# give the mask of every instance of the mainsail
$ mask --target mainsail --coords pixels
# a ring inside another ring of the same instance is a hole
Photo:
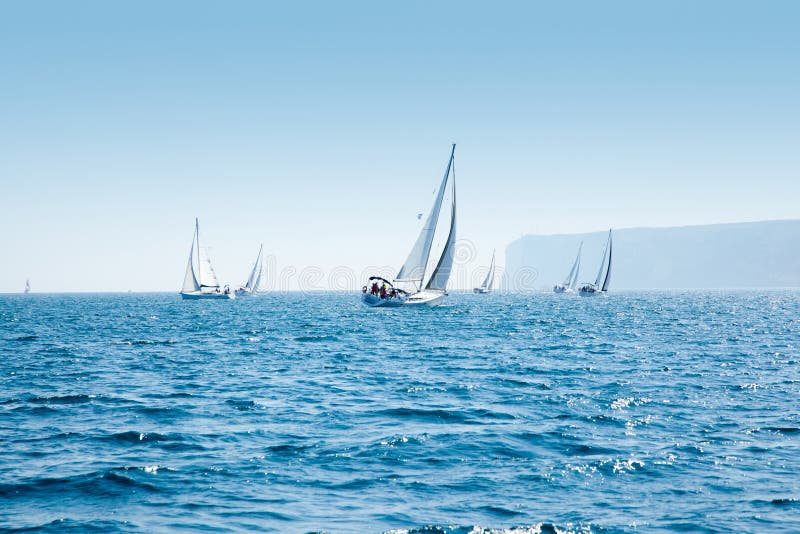
[[[432,274],[430,279],[425,287],[428,289],[445,291],[447,283],[451,273],[455,250],[456,228],[456,213],[455,190],[455,178],[453,178],[452,193],[451,215],[450,228],[447,240],[441,256]]]
[[[606,292],[608,289],[610,282],[611,271],[612,259],[612,240],[611,231],[610,229],[608,240],[608,263],[605,276],[601,290],[601,291]]]
[[[491,290],[493,286],[495,274],[495,252],[493,249],[493,253],[489,269],[485,278],[481,284],[480,288],[487,290]]]
[[[195,274],[194,262],[195,254],[195,248],[197,244],[197,225],[196,230],[191,246],[183,285],[181,291],[184,293],[196,292],[201,290],[200,285]]]
[[[256,291],[259,285],[262,273],[262,258],[263,244],[262,244],[252,270],[244,287],[252,292]]]
[[[455,144],[453,144],[445,173],[436,195],[433,206],[413,247],[397,276],[395,281],[402,282],[413,282],[417,289],[421,291],[433,242],[446,189],[453,164]],[[455,185],[453,185],[453,199],[451,213],[450,233],[441,257],[426,287],[430,289],[444,289],[451,270],[454,253],[455,229]]]
[[[212,288],[219,288],[219,283],[206,251],[200,246],[199,233],[199,222],[196,218],[196,225],[193,239],[182,289],[183,293],[197,292],[201,291],[203,287]]]
[[[201,281],[200,286],[205,287],[216,288],[220,287],[217,277],[210,260],[205,249],[199,249],[200,266],[199,271],[199,277]]]
[[[600,266],[594,285],[596,287],[600,287],[601,280],[603,279],[603,274],[605,270],[606,265],[606,261],[608,254],[609,250],[610,238],[610,230],[609,233],[609,239],[606,244]]]
[[[576,258],[568,275],[564,281],[562,285],[568,288],[574,289],[576,287],[579,274],[580,266],[580,261],[582,246],[583,242],[581,242]]]

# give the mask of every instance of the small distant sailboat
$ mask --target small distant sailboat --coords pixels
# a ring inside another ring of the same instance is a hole
[[[607,241],[600,267],[596,279],[594,283],[587,283],[581,286],[579,290],[579,295],[584,296],[594,296],[600,293],[607,293],[610,283],[612,260],[612,232],[609,230]]]
[[[182,289],[180,293],[183,299],[232,299],[236,295],[226,286],[221,288],[209,257],[200,246],[199,237],[199,222],[196,218],[196,225]]]
[[[493,249],[493,254],[491,260],[489,270],[485,278],[479,287],[474,288],[473,291],[476,294],[484,294],[488,293],[492,291],[494,282],[495,274],[495,252]]]
[[[583,242],[581,242],[576,258],[569,273],[563,282],[554,286],[553,291],[557,293],[573,292],[576,287],[579,274],[580,266],[581,253]]]
[[[31,291],[30,280],[28,279],[26,279],[24,291],[24,294],[29,294]]]
[[[362,288],[362,302],[371,307],[426,306],[437,306],[446,295],[446,286],[451,272],[454,256],[456,233],[456,201],[454,163],[455,143],[453,145],[444,176],[435,197],[433,206],[415,244],[394,281],[390,282],[380,277],[370,277],[367,285]],[[448,186],[450,190],[449,228],[446,240],[434,268],[429,274],[427,269],[439,220]]]
[[[263,251],[263,243],[260,247],[257,257],[252,270],[244,286],[239,287],[235,291],[236,296],[242,297],[245,296],[251,296],[256,294],[258,290],[263,270],[263,259],[262,255]]]

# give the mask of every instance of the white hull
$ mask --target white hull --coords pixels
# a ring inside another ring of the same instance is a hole
[[[566,287],[562,285],[558,285],[553,287],[553,292],[558,294],[565,293],[569,293],[574,291],[573,289]]]
[[[490,290],[480,287],[478,288],[474,288],[473,291],[476,294],[486,294],[490,293]]]
[[[371,293],[362,293],[362,302],[371,307],[399,307],[404,305],[405,301],[405,297],[393,297],[381,298]]]
[[[421,291],[409,296],[405,303],[405,306],[426,306],[431,307],[440,305],[443,299],[447,294],[443,292]]]
[[[253,291],[242,288],[238,289],[236,289],[234,293],[238,297],[245,297],[254,296],[256,293]]]
[[[214,299],[222,299],[226,300],[235,298],[235,294],[231,293],[227,293],[195,292],[182,292],[181,295],[182,299],[187,300]]]

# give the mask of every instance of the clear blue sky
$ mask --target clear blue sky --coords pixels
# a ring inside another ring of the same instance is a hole
[[[459,236],[476,244],[479,258],[464,270],[488,262],[488,255],[525,233],[584,232],[612,227],[676,225],[800,217],[800,2],[676,1],[665,2],[407,2],[399,4],[318,2],[3,2],[0,7],[0,291],[19,291],[29,276],[35,290],[179,290],[196,215],[221,279],[242,283],[261,240],[279,266],[318,266],[327,275],[334,266],[346,266],[359,273],[369,265],[399,267],[415,238],[417,212],[427,210],[454,140],[459,200]],[[380,192],[395,196],[390,203],[370,200]]]

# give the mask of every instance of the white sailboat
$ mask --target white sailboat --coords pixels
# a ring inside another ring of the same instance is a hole
[[[455,144],[453,144],[444,176],[435,197],[433,206],[413,247],[395,279],[391,282],[379,277],[370,277],[368,284],[362,288],[362,300],[366,305],[374,307],[418,306],[434,306],[440,304],[446,294],[446,286],[451,273],[454,256],[456,233],[456,201],[454,163]],[[447,236],[441,252],[438,256],[431,257],[434,240],[440,221],[440,217],[448,190],[450,204],[448,225],[441,231],[447,231]],[[433,270],[428,269],[431,259],[435,259]]]
[[[598,273],[594,283],[586,283],[579,288],[579,295],[584,296],[594,296],[600,293],[607,293],[610,283],[612,260],[612,232],[609,230],[608,238]]]
[[[479,287],[474,288],[473,291],[476,294],[484,294],[488,293],[492,291],[494,282],[495,274],[495,252],[493,249],[493,254],[491,260],[489,270],[485,278]]]
[[[235,291],[235,295],[240,297],[245,296],[251,296],[257,293],[259,286],[263,270],[263,243],[260,247],[257,257],[252,270],[244,286],[239,287]]]
[[[195,230],[181,293],[182,299],[231,299],[235,297],[228,287],[221,288],[209,257],[200,246],[199,235],[199,222],[197,218]]]
[[[554,286],[553,291],[557,293],[573,292],[576,287],[579,274],[580,266],[581,253],[583,242],[581,242],[576,258],[569,273],[563,282]]]
[[[30,280],[28,279],[26,279],[24,291],[24,294],[29,294],[31,291]]]

